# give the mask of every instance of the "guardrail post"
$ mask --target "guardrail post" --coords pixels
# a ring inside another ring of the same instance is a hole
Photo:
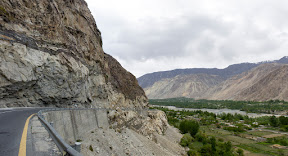
[[[75,150],[80,153],[81,153],[81,142],[75,142]]]
[[[50,124],[54,129],[54,123],[52,122],[50,122]]]

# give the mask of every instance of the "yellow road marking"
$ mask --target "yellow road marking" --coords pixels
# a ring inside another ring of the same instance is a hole
[[[30,118],[34,115],[36,114],[33,114],[27,118],[23,131],[21,140],[19,150],[18,156],[26,156],[26,144],[27,134],[29,122]]]

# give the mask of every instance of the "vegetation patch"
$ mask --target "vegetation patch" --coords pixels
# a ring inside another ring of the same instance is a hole
[[[226,108],[231,109],[235,109],[253,113],[275,113],[273,112],[288,110],[288,102],[281,100],[272,100],[263,102],[251,101],[242,101],[222,100],[208,100],[204,99],[196,100],[192,98],[186,98],[182,97],[182,98],[159,99],[151,99],[150,98],[149,103],[153,105],[168,106],[174,106],[180,108],[190,108],[201,109],[205,108],[212,109],[222,109]]]
[[[7,15],[8,14],[5,9],[1,6],[0,7],[0,15],[5,14]]]
[[[263,131],[250,131],[245,133],[255,136],[261,137],[265,136],[264,137],[271,134],[275,134],[273,132]]]
[[[90,145],[89,148],[89,150],[93,152],[94,151],[92,145]]]
[[[280,135],[273,132],[280,133],[281,128],[287,124],[287,117],[263,116],[264,117],[251,118],[245,115],[235,114],[215,114],[200,110],[194,111],[177,111],[166,109],[168,108],[155,107],[154,109],[160,109],[166,113],[169,123],[177,128],[184,134],[180,142],[180,145],[189,149],[187,153],[189,155],[243,155],[243,149],[252,153],[274,155],[288,154],[288,149],[283,149],[279,152],[277,148],[288,147],[288,139],[286,137],[279,137],[267,138],[268,135]],[[274,129],[271,132],[265,131],[266,128]],[[276,144],[280,146],[272,146]]]

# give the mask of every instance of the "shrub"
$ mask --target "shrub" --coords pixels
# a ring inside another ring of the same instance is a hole
[[[198,156],[199,155],[197,151],[193,150],[190,149],[187,153],[188,156]]]
[[[232,145],[230,141],[226,142],[224,144],[225,151],[227,152],[231,151],[232,147]]]
[[[189,145],[194,139],[189,133],[185,133],[187,134],[184,134],[182,138],[181,137],[180,145],[184,147]]]
[[[288,125],[283,125],[283,127],[282,125],[280,130],[283,131],[288,132]]]
[[[244,151],[243,150],[239,148],[236,152],[237,152],[239,156],[244,156]]]
[[[94,151],[92,145],[90,145],[89,148],[89,150],[93,152]]]
[[[202,133],[197,133],[195,136],[196,140],[200,142],[205,142],[206,138],[206,135]]]
[[[200,150],[201,155],[205,156],[209,156],[213,155],[212,149],[210,144],[205,144]]]
[[[219,142],[223,142],[225,140],[222,138],[218,138],[218,139]]]

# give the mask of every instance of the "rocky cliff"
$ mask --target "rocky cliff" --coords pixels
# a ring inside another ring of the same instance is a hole
[[[84,107],[108,107],[112,108],[121,107],[147,107],[147,99],[143,90],[138,85],[136,78],[124,69],[121,66],[115,59],[103,52],[101,34],[84,0],[53,0],[49,1],[43,0],[0,0],[0,107],[25,106],[46,106],[69,107],[79,106]]]
[[[95,130],[95,134],[101,134],[101,136],[95,136],[88,132],[87,136],[83,139],[89,143],[88,147],[101,144],[100,155],[107,155],[106,149],[108,149],[108,155],[119,154],[129,154],[132,150],[135,154],[135,149],[142,149],[136,151],[136,155],[143,155],[143,152],[151,155],[156,152],[174,155],[179,155],[186,152],[175,141],[168,141],[171,136],[176,136],[178,143],[182,135],[176,132],[166,138],[162,134],[171,134],[167,128],[169,127],[165,113],[161,111],[149,111],[145,109],[148,105],[147,97],[134,76],[123,68],[114,58],[103,52],[101,34],[84,0],[0,0],[0,107],[23,107],[27,106],[32,107],[96,107],[115,108],[109,115],[109,122],[111,122],[109,128]],[[78,116],[78,120],[87,122],[87,120],[94,121],[93,116],[97,113],[92,113],[89,117],[83,113],[85,117]],[[95,155],[98,150],[93,152],[86,147],[83,154],[88,155]],[[126,142],[119,147],[119,141],[123,142],[123,136],[134,138]],[[89,130],[89,126],[87,127],[82,126],[82,133]],[[138,141],[140,147],[132,145],[132,141]],[[129,131],[129,134],[123,134],[115,131]],[[121,108],[133,108],[125,111]],[[105,137],[105,132],[108,132],[109,137]],[[111,144],[117,148],[112,150]],[[140,142],[145,140],[145,145]],[[127,146],[129,142],[132,146]],[[68,116],[65,120],[69,120]]]

